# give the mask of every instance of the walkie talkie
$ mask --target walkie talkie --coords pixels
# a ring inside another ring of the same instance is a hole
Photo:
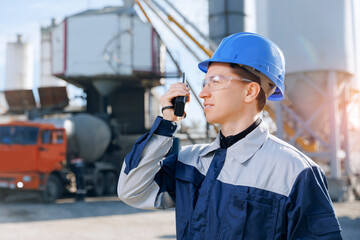
[[[179,96],[174,98],[173,98],[171,102],[172,102],[174,109],[174,115],[181,117],[185,116],[184,115],[185,104],[187,100],[188,97],[186,96]],[[183,71],[183,83],[186,83],[186,75]]]

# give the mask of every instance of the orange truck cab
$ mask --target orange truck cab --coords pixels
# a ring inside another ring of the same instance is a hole
[[[65,129],[61,128],[55,128],[52,124],[44,123],[22,122],[19,121],[6,124],[0,124],[0,198],[4,196],[11,191],[18,190],[34,190],[39,192],[45,202],[52,202],[60,195],[64,185],[61,175],[61,171],[66,167],[66,153],[67,139],[65,133]]]

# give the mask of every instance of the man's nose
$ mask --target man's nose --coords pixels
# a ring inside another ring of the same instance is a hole
[[[207,86],[206,84],[205,87],[204,86],[202,90],[199,94],[199,97],[202,98],[210,97],[210,93],[211,95],[209,88],[208,84]]]

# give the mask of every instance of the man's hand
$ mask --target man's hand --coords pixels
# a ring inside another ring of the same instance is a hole
[[[178,82],[179,83],[172,84],[169,89],[160,99],[160,103],[162,108],[168,106],[172,106],[171,100],[176,97],[179,96],[188,96],[187,101],[188,102],[190,102],[190,95],[189,88],[184,83]],[[174,109],[169,108],[171,109],[165,109],[163,112],[163,119],[171,121],[177,121],[177,117],[174,113]]]

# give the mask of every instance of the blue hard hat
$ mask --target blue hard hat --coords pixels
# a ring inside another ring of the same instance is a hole
[[[268,97],[269,100],[278,101],[283,99],[284,92],[285,60],[283,53],[277,45],[268,39],[258,34],[245,32],[237,33],[224,38],[210,59],[200,62],[198,66],[200,70],[206,73],[208,70],[208,64],[211,62],[222,62],[233,63],[247,66],[263,74],[276,85],[276,89],[274,93]]]

